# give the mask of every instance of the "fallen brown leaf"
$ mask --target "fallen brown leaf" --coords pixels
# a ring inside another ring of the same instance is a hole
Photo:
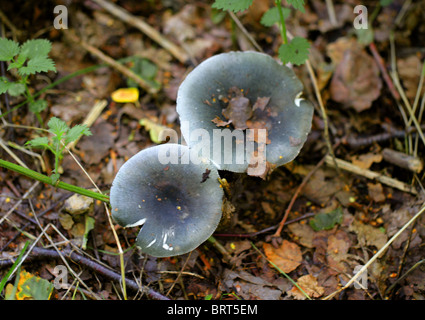
[[[280,247],[276,248],[270,244],[266,243],[262,244],[267,258],[280,268],[283,272],[288,273],[294,270],[301,264],[302,260],[302,254],[300,249],[298,245],[294,243],[290,242],[284,239]]]
[[[310,298],[316,298],[322,296],[324,292],[324,288],[318,285],[317,279],[313,275],[307,274],[309,275],[301,276],[297,281],[297,283],[304,291]],[[308,298],[295,286],[287,293],[295,299],[300,300],[304,300]]]

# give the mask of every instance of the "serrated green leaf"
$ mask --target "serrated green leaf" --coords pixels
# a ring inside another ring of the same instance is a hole
[[[56,69],[53,60],[49,58],[43,57],[34,57],[28,61],[27,65],[19,69],[18,72],[21,76],[29,75],[41,72],[56,71]]]
[[[34,113],[39,113],[46,109],[47,107],[47,101],[42,99],[38,99],[40,100],[34,101],[29,103],[29,110]]]
[[[4,38],[0,38],[0,61],[9,61],[13,59],[19,52],[19,44],[11,40]]]
[[[49,141],[47,137],[38,137],[36,138],[31,140],[27,142],[26,141],[26,145],[28,145],[35,148],[44,147],[42,148],[48,147]]]
[[[8,93],[12,96],[19,96],[23,94],[25,92],[26,88],[24,84],[23,83],[19,83],[11,82],[9,87],[8,89]]]
[[[67,132],[65,138],[65,145],[77,140],[81,135],[91,136],[92,134],[89,128],[85,125],[77,125],[73,127],[68,131]]]
[[[281,45],[278,51],[279,57],[282,61],[285,64],[289,62],[296,65],[300,65],[304,63],[308,59],[310,44],[306,39],[299,37],[294,37],[290,43],[284,44]]]
[[[14,68],[20,69],[22,67],[26,60],[26,57],[21,55],[18,55],[14,62],[10,63],[7,70],[9,71],[10,70]]]
[[[305,11],[304,4],[304,0],[288,0],[286,1],[296,9],[304,13]]]
[[[6,77],[0,77],[0,94],[2,94],[6,92],[7,92],[7,91],[10,87],[13,82],[9,82]]]
[[[271,27],[274,23],[279,23],[280,21],[279,9],[277,7],[273,7],[267,11],[262,17],[260,23],[261,21],[261,24],[267,27]],[[289,17],[291,10],[287,8],[282,8],[284,19],[286,19]]]
[[[212,6],[213,8],[225,10],[229,10],[235,12],[243,11],[244,10],[248,9],[251,4],[252,4],[253,0],[216,0]]]
[[[50,41],[46,39],[34,39],[26,41],[21,47],[20,54],[21,55],[27,57],[28,59],[41,58],[47,58],[52,46]]]
[[[52,117],[47,124],[49,128],[49,132],[59,137],[62,137],[69,129],[68,125],[62,120],[56,117]]]
[[[341,207],[338,208],[328,213],[323,213],[317,214],[314,218],[310,220],[310,226],[316,231],[332,229],[335,225],[341,223],[343,214]]]

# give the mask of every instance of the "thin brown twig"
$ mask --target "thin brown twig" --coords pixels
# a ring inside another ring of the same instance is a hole
[[[138,29],[150,38],[156,42],[169,52],[177,59],[182,63],[186,63],[189,59],[186,53],[173,43],[160,34],[159,32],[141,19],[132,15],[127,11],[121,7],[111,2],[104,0],[92,0],[117,18],[129,24]]]
[[[378,51],[374,42],[373,42],[369,44],[369,48],[382,74],[382,76],[390,91],[393,97],[396,101],[400,101],[400,96],[394,85],[394,84],[391,79],[384,64],[383,59],[380,55]]]
[[[91,259],[84,257],[69,249],[65,249],[60,252],[66,259],[72,262],[83,265],[88,268],[98,273],[107,278],[119,283],[121,283],[121,275],[99,264]],[[50,249],[46,249],[39,247],[34,247],[31,252],[31,253],[23,263],[27,263],[34,260],[45,259],[61,259],[60,254],[56,250]],[[127,278],[124,280],[129,288],[135,291],[143,290],[150,298],[160,300],[170,300],[161,294],[150,288],[144,286],[140,286],[134,281]],[[13,263],[13,259],[7,259],[3,260],[0,260],[0,268],[10,267]]]
[[[307,183],[315,172],[323,165],[327,156],[326,154],[316,165],[304,178],[301,184],[299,185],[290,202],[280,223],[279,224],[277,229],[273,237],[280,237],[281,233],[282,230],[295,202],[295,201],[302,190]]]

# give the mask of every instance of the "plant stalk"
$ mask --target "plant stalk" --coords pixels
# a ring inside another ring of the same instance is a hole
[[[286,26],[282,8],[281,1],[282,0],[276,0],[275,3],[277,7],[279,12],[281,32],[282,40],[283,44],[287,44],[288,42],[287,34],[286,30]]]
[[[89,190],[60,181],[53,185],[51,178],[38,172],[28,169],[16,164],[0,159],[0,167],[2,167],[18,173],[39,181],[43,183],[69,191],[76,193],[104,202],[109,203],[109,197],[100,193]]]

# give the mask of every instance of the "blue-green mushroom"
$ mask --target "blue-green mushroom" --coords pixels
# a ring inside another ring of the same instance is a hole
[[[299,153],[311,129],[313,105],[302,97],[303,85],[291,69],[279,63],[270,56],[262,53],[252,52],[230,52],[214,56],[204,61],[191,71],[182,83],[178,91],[177,104],[177,111],[179,115],[184,139],[189,147],[198,149],[213,161],[218,169],[236,172],[246,172],[250,175],[263,176],[262,171],[251,170],[263,159],[262,165],[267,174],[270,169],[292,161]]]
[[[110,201],[113,219],[124,227],[142,226],[136,241],[137,246],[145,253],[157,257],[165,257],[179,255],[192,251],[210,237],[216,228],[222,215],[223,190],[220,184],[217,170],[208,158],[200,158],[196,165],[189,159],[189,147],[175,144],[167,143],[142,150],[127,161],[119,170],[112,184],[110,195]]]

